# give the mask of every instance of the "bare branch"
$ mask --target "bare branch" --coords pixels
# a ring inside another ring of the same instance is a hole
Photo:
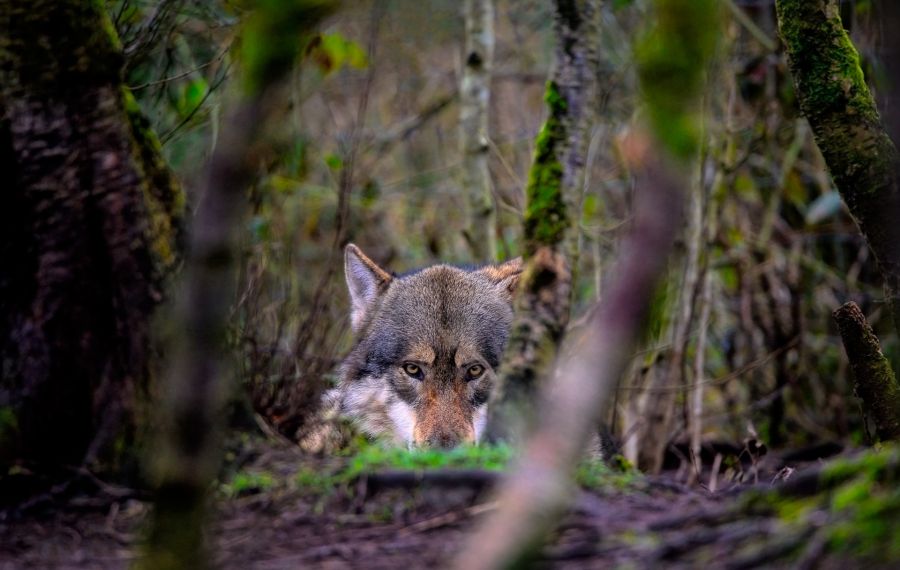
[[[882,352],[879,342],[858,305],[849,301],[833,312],[833,317],[838,325],[855,380],[855,392],[862,400],[865,408],[874,420],[878,436],[883,440],[900,440],[900,389],[889,362]]]

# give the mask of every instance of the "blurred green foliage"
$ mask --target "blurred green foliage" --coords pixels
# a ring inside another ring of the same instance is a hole
[[[390,468],[401,469],[477,468],[495,471],[505,468],[512,455],[511,448],[501,445],[497,446],[491,445],[461,446],[448,451],[432,449],[407,449],[400,447],[385,447],[377,445],[367,445],[351,458],[347,467],[342,476],[351,480],[364,474]]]
[[[247,494],[253,494],[267,491],[276,486],[276,480],[272,474],[264,472],[252,471],[242,471],[235,474],[230,482],[220,485],[220,490],[225,496],[233,498]]]
[[[249,94],[256,94],[263,87],[292,67],[298,54],[316,37],[307,31],[317,23],[335,11],[338,6],[337,0],[254,0],[248,6],[249,12],[244,22],[240,45],[241,53],[243,90]],[[307,35],[301,37],[300,31]]]
[[[364,50],[355,42],[346,38],[338,33],[327,33],[316,36],[307,47],[307,54],[310,58],[326,75],[339,70],[344,66],[359,70],[368,67],[368,58]]]

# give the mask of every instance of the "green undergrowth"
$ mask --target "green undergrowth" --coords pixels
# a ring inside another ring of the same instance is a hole
[[[301,468],[295,476],[295,482],[301,489],[321,493],[349,484],[369,474],[392,470],[426,471],[431,470],[473,469],[500,472],[505,471],[514,459],[514,451],[506,445],[491,445],[461,446],[448,451],[429,449],[410,449],[372,444],[362,444],[333,472],[324,472],[307,467]],[[622,461],[612,461],[613,468],[599,460],[585,460],[575,470],[575,481],[582,487],[595,490],[604,489],[624,490],[640,480],[639,473]]]
[[[512,457],[512,452],[508,446],[461,446],[448,451],[429,449],[409,449],[366,443],[359,443],[329,470],[304,466],[295,475],[294,482],[300,490],[319,494],[328,493],[347,486],[361,477],[374,473],[391,470],[423,471],[445,469],[479,469],[491,471],[503,471]]]
[[[880,562],[900,562],[900,462],[900,448],[893,446],[880,451],[871,451],[855,457],[840,459],[830,463],[821,471],[816,486],[816,492],[801,496],[776,490],[753,492],[745,496],[744,507],[752,513],[774,513],[784,525],[785,532],[807,532],[813,528],[817,528],[829,551]]]
[[[329,456],[307,456],[264,452],[268,445],[264,440],[245,435],[234,440],[225,455],[225,466],[215,490],[219,500],[231,500],[256,496],[283,497],[299,494],[312,501],[315,511],[322,512],[332,500],[356,496],[358,482],[370,475],[392,471],[409,471],[423,473],[430,471],[476,470],[501,473],[515,464],[515,449],[505,445],[471,445],[445,450],[392,447],[357,436],[341,451]],[[576,484],[584,489],[603,494],[641,492],[643,476],[619,455],[606,463],[596,459],[586,459],[577,466],[573,474]],[[255,457],[260,459],[245,463],[242,458]]]
[[[900,561],[900,484],[900,448],[894,447],[885,451],[866,454],[859,459],[842,460],[829,467],[824,474],[828,478],[842,482],[835,490],[828,494],[828,508],[836,522],[828,533],[829,547],[836,551],[888,561]]]
[[[256,465],[239,470],[219,485],[219,492],[228,498],[279,490],[292,490],[319,496],[329,496],[337,492],[350,490],[354,482],[368,475],[388,471],[478,470],[504,472],[515,458],[514,450],[505,445],[478,445],[457,447],[451,450],[409,449],[358,441],[345,454],[321,460],[311,461],[299,467],[290,478],[271,474],[262,466]],[[599,460],[584,460],[575,470],[574,477],[577,484],[583,488],[598,491],[621,492],[636,488],[642,476],[626,462],[614,459],[609,465]]]
[[[230,482],[220,485],[220,492],[230,498],[263,492],[270,490],[276,487],[277,483],[276,477],[265,471],[246,470],[236,473]]]
[[[364,447],[351,458],[341,475],[349,481],[369,473],[389,469],[414,470],[443,469],[482,469],[492,471],[504,470],[512,456],[512,451],[508,446],[498,445],[461,446],[447,451],[431,449],[410,449],[372,445]]]
[[[593,490],[608,491],[627,491],[635,488],[643,479],[642,475],[621,456],[617,455],[608,464],[598,460],[586,460],[579,464],[575,472],[575,481],[582,487]]]

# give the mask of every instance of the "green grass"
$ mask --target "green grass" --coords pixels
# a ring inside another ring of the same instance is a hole
[[[462,446],[448,451],[429,449],[409,449],[364,443],[359,445],[342,466],[331,472],[323,472],[304,467],[297,472],[294,481],[299,488],[317,494],[326,494],[341,486],[345,486],[365,475],[388,470],[405,470],[422,471],[442,469],[481,469],[491,471],[504,471],[514,457],[513,449],[505,445]],[[588,489],[621,491],[631,487],[640,480],[640,474],[625,462],[617,460],[612,461],[616,468],[611,467],[598,460],[585,460],[575,470],[575,481],[581,486]]]
[[[496,471],[504,470],[512,456],[510,448],[506,446],[461,446],[448,451],[429,449],[410,449],[372,445],[363,448],[351,458],[343,474],[346,479],[351,480],[368,473],[386,469],[396,469],[419,470],[456,468],[463,469],[482,469]]]
[[[276,486],[276,479],[270,474],[263,471],[242,471],[235,474],[231,481],[220,485],[220,489],[222,493],[229,497],[234,497],[268,491]]]
[[[587,489],[596,490],[622,491],[630,489],[641,480],[641,474],[621,456],[615,456],[612,461],[616,469],[599,460],[583,460],[575,470],[575,480],[577,484]]]

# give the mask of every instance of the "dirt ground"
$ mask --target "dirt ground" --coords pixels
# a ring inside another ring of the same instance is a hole
[[[490,497],[496,473],[465,470],[454,476],[445,472],[424,475],[408,472],[378,473],[326,494],[279,483],[265,489],[244,489],[239,497],[219,493],[209,536],[215,567],[226,569],[353,568],[444,568],[459,550],[466,533],[495,506]],[[742,485],[731,485],[715,493],[678,483],[670,476],[638,479],[624,487],[579,490],[576,504],[542,554],[541,565],[550,568],[689,567],[713,563],[717,568],[793,567],[795,563],[776,562],[784,549],[800,550],[800,564],[808,557],[815,567],[839,567],[841,561],[817,556],[814,535],[805,544],[779,544],[780,527],[769,519],[730,519],[722,514],[741,497]],[[0,513],[0,569],[125,569],[139,554],[141,528],[151,508],[145,498],[128,490],[99,484],[94,492],[54,499],[24,511],[9,509]],[[289,447],[258,448],[243,466],[270,473],[275,481],[294,481],[299,465],[326,468]]]

